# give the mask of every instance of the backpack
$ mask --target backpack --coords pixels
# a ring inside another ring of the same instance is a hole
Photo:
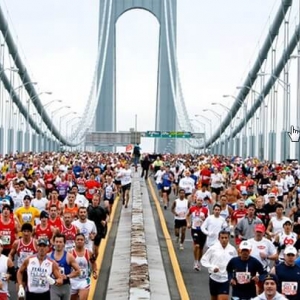
[[[134,155],[139,156],[140,156],[140,150],[138,146],[135,146],[133,152]]]

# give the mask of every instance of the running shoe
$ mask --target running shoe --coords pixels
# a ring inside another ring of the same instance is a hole
[[[180,244],[179,248],[180,250],[184,250],[184,248],[183,244]]]
[[[198,263],[196,261],[194,264],[194,270],[199,271],[200,271],[200,267]]]

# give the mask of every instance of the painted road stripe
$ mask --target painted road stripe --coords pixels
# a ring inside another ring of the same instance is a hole
[[[153,197],[157,210],[161,225],[163,231],[167,246],[170,258],[174,273],[181,300],[190,300],[183,278],[177,258],[174,248],[166,223],[160,204],[155,192],[152,184],[149,178],[148,181],[152,197]]]
[[[109,236],[110,231],[113,224],[114,219],[116,210],[119,202],[120,197],[116,197],[116,199],[114,201],[114,205],[113,205],[110,217],[110,221],[108,223],[107,234],[105,239],[102,239],[99,248],[99,253],[96,261],[98,273],[98,277],[101,270],[101,268],[107,243]],[[96,281],[91,275],[91,283],[90,290],[88,298],[88,300],[93,300],[97,283],[97,279]]]

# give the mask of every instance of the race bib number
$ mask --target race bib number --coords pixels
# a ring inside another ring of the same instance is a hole
[[[23,213],[22,215],[22,219],[24,223],[28,223],[32,221],[32,215],[29,213]]]
[[[65,270],[64,267],[60,267],[59,266],[61,275],[64,275],[65,274]]]
[[[85,269],[80,269],[80,273],[79,278],[81,279],[85,279],[86,278],[88,274],[87,275],[87,270]]]
[[[202,220],[199,218],[195,218],[193,221],[193,227],[196,228],[200,228],[202,223]]]
[[[93,195],[95,193],[95,189],[89,189],[88,191],[90,195]]]
[[[282,294],[285,295],[295,295],[297,294],[298,286],[298,282],[287,282],[283,281],[282,284]]]
[[[186,216],[186,213],[184,212],[179,212],[178,216],[182,218]]]
[[[4,237],[3,235],[1,239],[3,244],[4,245],[10,245],[11,241],[11,237],[8,235],[4,235]]]
[[[240,284],[245,284],[250,283],[251,279],[251,275],[250,272],[237,272],[236,275],[237,282]]]

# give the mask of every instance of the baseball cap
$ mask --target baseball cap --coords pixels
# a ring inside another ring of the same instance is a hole
[[[276,195],[274,193],[270,193],[268,196],[268,198],[276,198]]]
[[[290,220],[286,220],[283,224],[284,227],[286,224],[292,225],[292,222]]]
[[[263,283],[264,282],[268,280],[270,280],[274,281],[277,285],[278,283],[278,277],[274,274],[266,274],[263,279]]]
[[[44,211],[43,210],[40,214],[40,219],[45,218],[49,218],[49,216],[48,212]]]
[[[244,195],[248,195],[248,192],[245,190],[243,190],[241,194]]]
[[[284,253],[286,255],[290,254],[297,255],[297,251],[295,247],[291,246],[289,246],[285,248]]]
[[[25,195],[23,199],[23,201],[26,200],[31,200],[31,197],[29,195]]]
[[[43,192],[41,188],[39,188],[35,191],[39,192],[37,191]]]
[[[239,249],[242,250],[251,250],[252,248],[251,244],[247,241],[242,241],[239,246]]]
[[[262,224],[257,224],[255,227],[255,232],[260,232],[265,233],[265,226]]]
[[[38,238],[37,245],[43,245],[41,244],[48,246],[49,244],[49,242],[47,238],[40,238],[39,240]]]

